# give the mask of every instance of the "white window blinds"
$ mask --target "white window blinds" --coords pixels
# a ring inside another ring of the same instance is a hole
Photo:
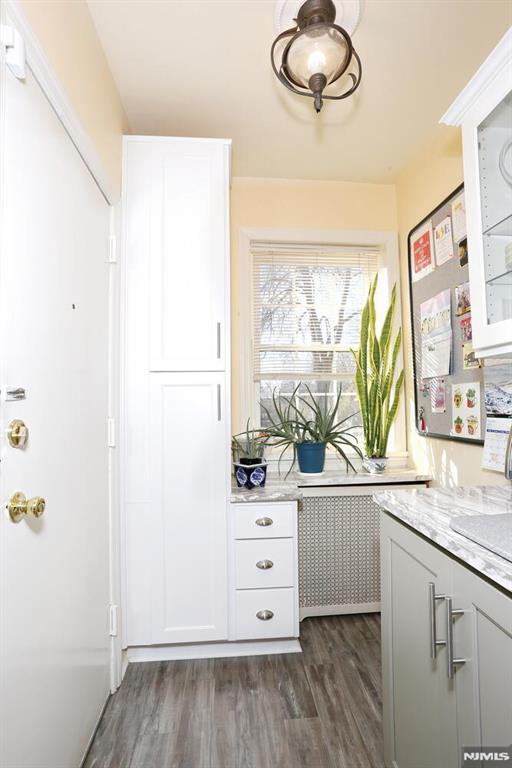
[[[354,378],[354,362],[349,349],[358,347],[361,315],[371,281],[377,270],[380,249],[344,246],[294,245],[263,243],[253,244],[251,249],[253,262],[253,368],[255,381],[286,379],[312,380]]]

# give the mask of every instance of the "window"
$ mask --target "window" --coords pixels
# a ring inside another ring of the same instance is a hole
[[[304,382],[317,397],[335,399],[338,387],[343,391],[340,406],[340,418],[351,415],[351,424],[359,425],[359,407],[355,391],[355,363],[350,349],[358,349],[361,315],[371,280],[378,269],[379,247],[360,247],[257,243],[251,242],[252,292],[252,329],[253,351],[252,370],[255,400],[254,417],[263,427],[268,422],[263,405],[272,413],[272,393],[290,395],[299,382]]]

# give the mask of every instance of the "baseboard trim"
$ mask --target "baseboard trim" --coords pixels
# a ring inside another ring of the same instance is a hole
[[[139,646],[128,647],[126,651],[128,663],[141,662],[182,660],[189,659],[215,658],[292,653],[301,653],[302,649],[298,639],[282,639],[279,640],[245,641],[175,645]]]
[[[370,603],[337,605],[300,607],[299,612],[300,620],[310,617],[364,613],[380,612],[381,608],[380,602],[374,602]]]
[[[102,719],[105,713],[107,706],[112,695],[113,694],[109,693],[102,707],[98,717],[94,728],[92,733],[90,737],[82,758],[79,764],[80,768],[84,766],[90,751]]]

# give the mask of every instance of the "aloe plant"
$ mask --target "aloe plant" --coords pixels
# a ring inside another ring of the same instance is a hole
[[[360,345],[357,353],[352,350],[356,363],[356,389],[360,405],[364,439],[365,454],[370,458],[386,457],[387,446],[391,427],[396,417],[404,375],[403,369],[395,380],[395,370],[402,339],[402,332],[400,327],[392,345],[391,343],[392,329],[396,303],[396,284],[393,288],[390,303],[379,335],[376,328],[375,294],[379,276],[376,275],[370,288],[368,298],[361,316]]]
[[[268,433],[259,429],[251,429],[250,424],[250,420],[248,418],[245,431],[232,436],[232,451],[234,460],[238,460],[238,458],[242,457],[250,459],[263,459],[265,444],[268,438]]]
[[[356,470],[344,449],[349,448],[361,456],[361,452],[357,445],[357,438],[351,433],[354,427],[346,424],[355,414],[351,414],[340,420],[337,420],[342,391],[338,389],[336,401],[331,405],[326,404],[322,406],[306,384],[298,383],[290,397],[283,395],[276,396],[276,389],[272,395],[274,415],[262,403],[261,406],[266,415],[269,425],[266,429],[269,437],[267,441],[270,445],[282,448],[278,462],[279,472],[282,458],[288,449],[293,448],[292,462],[286,476],[290,473],[297,459],[297,445],[306,442],[323,443],[333,449],[345,461],[346,466]],[[309,399],[298,393],[301,386],[305,387]]]

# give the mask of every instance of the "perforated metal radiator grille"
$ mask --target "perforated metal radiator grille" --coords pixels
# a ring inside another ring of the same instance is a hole
[[[354,606],[378,603],[380,599],[379,508],[369,495],[351,496],[312,496],[303,498],[300,505],[298,519],[299,541],[299,589],[301,609],[311,607],[332,606]],[[302,616],[308,615],[307,610],[301,610]]]

